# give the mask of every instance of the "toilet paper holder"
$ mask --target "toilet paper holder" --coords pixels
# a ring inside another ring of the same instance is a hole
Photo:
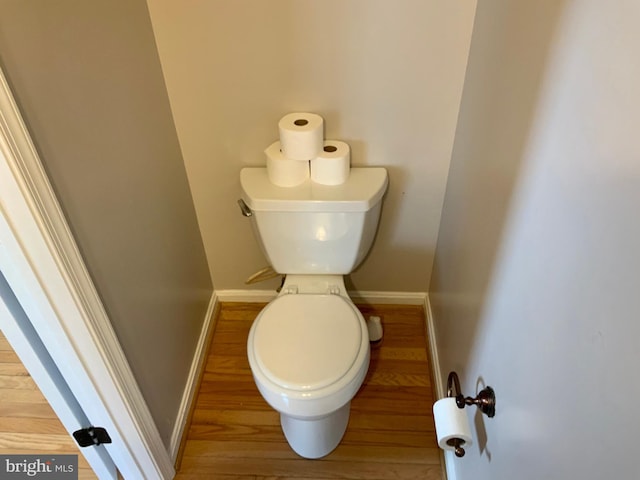
[[[494,390],[489,385],[482,390],[481,390],[475,398],[464,396],[461,391],[459,379],[456,371],[449,372],[447,383],[447,397],[455,397],[457,406],[462,409],[467,405],[476,405],[482,413],[491,418],[495,416],[495,411],[496,399]]]
[[[447,383],[447,397],[454,397],[458,408],[462,409],[467,405],[476,405],[482,413],[491,418],[495,416],[495,409],[496,399],[494,390],[489,385],[480,391],[475,398],[464,396],[461,391],[459,379],[456,371],[449,372]],[[457,457],[463,457],[466,453],[463,447],[465,441],[459,438],[453,438],[446,441],[450,446],[454,447],[454,452]]]

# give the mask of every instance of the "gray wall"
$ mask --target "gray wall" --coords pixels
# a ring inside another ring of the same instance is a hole
[[[166,445],[172,432],[188,372],[203,322],[212,287],[152,32],[146,4],[143,0],[95,1],[0,0],[0,60],[40,154],[136,378]]]
[[[464,459],[456,460],[457,480],[486,479],[568,479],[639,478],[640,470],[635,451],[640,422],[633,400],[640,394],[640,381],[634,371],[640,360],[640,298],[638,291],[640,228],[637,211],[640,204],[640,61],[639,3],[631,0],[607,3],[598,0],[522,2],[518,0],[479,0],[436,256],[431,296],[443,375],[453,368],[462,375],[464,394],[474,394],[485,383],[495,387],[498,401],[496,418],[488,419],[469,409],[476,441]]]
[[[235,201],[240,197],[239,172],[243,166],[265,166],[263,150],[278,138],[277,121],[291,111],[313,111],[325,117],[325,137],[347,141],[352,146],[352,163],[357,166],[387,166],[391,185],[384,203],[378,236],[369,257],[350,278],[354,290],[425,292],[428,288],[470,39],[475,0],[283,0],[268,2],[261,0],[186,2],[171,0],[148,0],[151,18],[212,276],[217,289],[247,288],[243,280],[267,264],[246,218],[242,217]],[[262,289],[278,285],[274,281],[250,286]]]

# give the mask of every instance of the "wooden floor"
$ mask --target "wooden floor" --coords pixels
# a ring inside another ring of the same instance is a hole
[[[5,338],[0,331],[0,454],[48,454],[52,455],[71,454],[78,454],[79,479],[88,480],[97,478],[80,452],[75,442],[65,429]]]
[[[262,306],[253,304],[223,304],[217,323],[176,480],[216,479],[220,480],[351,479],[383,480],[388,479],[434,480],[443,478],[431,410],[434,399],[431,384],[422,306],[362,306],[361,310],[366,317],[373,314],[381,316],[385,332],[382,344],[372,350],[369,372],[361,389],[353,400],[349,426],[341,444],[328,456],[319,460],[302,459],[290,449],[281,432],[278,413],[271,409],[261,397],[253,381],[246,354],[246,342],[250,326]]]

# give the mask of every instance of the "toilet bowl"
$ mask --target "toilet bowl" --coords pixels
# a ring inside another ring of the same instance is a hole
[[[262,310],[251,327],[247,347],[249,361],[256,385],[262,396],[280,415],[282,429],[289,444],[296,453],[305,458],[319,458],[328,454],[338,445],[344,434],[348,423],[351,400],[361,386],[369,367],[369,339],[364,318],[342,289],[334,285],[325,291],[294,293],[288,285],[293,280],[287,277],[282,293]],[[296,284],[295,291],[305,290],[293,276]]]
[[[327,186],[308,180],[294,187],[283,187],[271,184],[266,168],[243,168],[240,175],[242,197],[239,201],[243,215],[249,218],[260,247],[273,270],[285,276],[285,282],[278,296],[262,310],[252,325],[247,345],[249,361],[256,385],[264,398],[280,415],[283,432],[293,450],[305,458],[319,458],[331,452],[339,443],[347,427],[351,400],[360,387],[366,375],[369,363],[369,338],[365,320],[347,295],[343,277],[355,270],[363,262],[373,243],[388,182],[387,172],[383,167],[351,168],[349,177],[343,184]]]

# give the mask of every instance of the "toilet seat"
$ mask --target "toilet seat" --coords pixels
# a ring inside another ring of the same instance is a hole
[[[255,321],[252,330],[250,346],[257,365],[262,373],[270,382],[288,391],[304,393],[325,388],[337,382],[351,370],[361,353],[364,335],[361,317],[351,302],[338,295],[310,294],[286,294],[277,298],[264,309]],[[368,347],[368,341],[363,343]]]

